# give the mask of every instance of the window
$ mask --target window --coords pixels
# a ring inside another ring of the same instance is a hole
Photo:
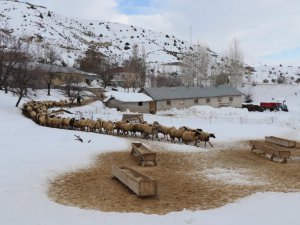
[[[218,100],[218,102],[222,102],[222,97],[219,97]]]
[[[199,103],[198,99],[194,99],[194,103],[197,104]]]
[[[229,101],[233,101],[233,97],[231,95],[229,98]]]
[[[206,103],[210,103],[210,98],[206,98]]]
[[[143,102],[138,102],[138,106],[143,106]]]
[[[171,105],[171,100],[167,100],[166,103],[166,105]]]

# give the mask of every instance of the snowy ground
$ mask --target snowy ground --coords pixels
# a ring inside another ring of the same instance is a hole
[[[0,91],[0,118],[1,122],[0,133],[1,138],[0,177],[0,224],[10,225],[29,224],[49,225],[80,224],[221,224],[227,225],[242,224],[248,225],[257,224],[279,225],[284,224],[295,225],[299,224],[298,212],[300,208],[300,193],[259,193],[240,200],[236,202],[214,210],[173,212],[163,216],[137,213],[121,213],[113,212],[107,213],[63,206],[49,200],[47,196],[48,183],[49,179],[65,171],[75,170],[89,165],[95,154],[107,151],[116,151],[128,149],[130,142],[120,138],[111,136],[47,128],[38,126],[30,120],[22,116],[20,109],[13,107],[17,99]],[[300,116],[299,85],[290,87],[284,87],[286,91],[277,88],[268,90],[266,94],[279,96],[289,91],[289,95],[285,96],[290,109],[290,113],[280,112],[253,112],[249,113],[245,110],[228,108],[218,109],[207,107],[194,107],[184,110],[173,110],[166,112],[160,112],[156,115],[145,115],[145,119],[150,122],[156,120],[165,125],[198,127],[216,134],[217,138],[213,142],[219,147],[223,146],[225,141],[229,146],[238,141],[247,140],[251,138],[262,138],[266,135],[277,135],[299,140]],[[73,112],[79,111],[86,117],[101,118],[113,120],[121,119],[121,114],[114,109],[105,109],[101,103],[97,102],[80,108],[72,108]],[[210,177],[227,180],[228,176],[219,176],[220,172],[216,167],[216,171],[210,171]],[[258,101],[265,88],[257,87],[257,90],[253,90]],[[80,143],[74,140],[74,134],[78,134],[84,139],[85,143]],[[53,93],[52,100],[60,99],[59,93]],[[48,97],[41,92],[37,95],[40,100]],[[174,145],[175,150],[180,151],[184,149],[181,145]],[[231,171],[232,177],[238,178],[244,174],[236,174]],[[91,139],[91,143],[86,142]],[[298,95],[294,94],[298,91]]]

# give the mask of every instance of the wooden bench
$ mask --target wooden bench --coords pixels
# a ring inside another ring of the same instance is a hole
[[[127,167],[115,167],[117,166],[113,167],[112,172],[113,176],[115,177],[121,182],[134,192],[137,196],[141,197],[154,196],[157,194],[157,182],[153,179],[146,175],[131,168]]]
[[[132,146],[131,155],[137,158],[138,158],[138,162],[140,166],[155,166],[157,165],[156,158],[156,152],[154,152],[149,149],[144,145],[141,143],[132,143]]]
[[[291,153],[291,151],[281,149],[274,146],[271,146],[267,144],[269,143],[258,142],[260,141],[255,141],[251,140],[250,142],[251,150],[252,153],[254,149],[262,150],[261,151],[266,155],[270,155],[270,160],[273,161],[273,158],[276,157],[280,158],[283,160],[280,162],[285,163],[286,163]]]
[[[290,140],[277,137],[271,136],[266,136],[265,139],[266,142],[274,143],[275,144],[289,148],[295,148],[296,146],[296,141],[294,141]]]

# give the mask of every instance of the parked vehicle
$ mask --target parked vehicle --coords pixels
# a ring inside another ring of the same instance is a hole
[[[260,107],[264,109],[264,110],[277,111],[284,111],[288,112],[288,108],[286,104],[285,105],[285,101],[281,102],[283,103],[279,102],[262,102],[260,103]]]

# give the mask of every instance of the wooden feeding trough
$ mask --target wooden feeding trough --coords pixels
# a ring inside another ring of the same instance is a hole
[[[291,151],[285,150],[281,148],[276,146],[270,145],[267,143],[256,141],[252,141],[251,139],[250,143],[251,149],[251,153],[255,149],[261,150],[265,155],[269,155],[270,156],[270,160],[273,161],[273,158],[276,157],[281,158],[283,163],[287,162],[287,160],[289,157],[291,153]]]
[[[146,175],[131,168],[127,167],[115,167],[117,166],[113,167],[112,172],[113,176],[115,177],[121,182],[133,191],[136,195],[140,197],[155,196],[157,193],[157,182],[153,179]]]
[[[132,143],[132,146],[131,155],[137,158],[138,158],[139,165],[144,166],[155,166],[157,165],[156,158],[156,152],[154,152],[149,149],[144,145],[141,143]]]
[[[290,140],[277,137],[271,136],[266,136],[265,139],[265,141],[271,143],[282,146],[289,148],[295,148],[296,146],[296,141],[294,141]]]
[[[123,121],[128,120],[131,122],[136,123],[140,123],[144,122],[143,114],[123,114],[122,119]]]

